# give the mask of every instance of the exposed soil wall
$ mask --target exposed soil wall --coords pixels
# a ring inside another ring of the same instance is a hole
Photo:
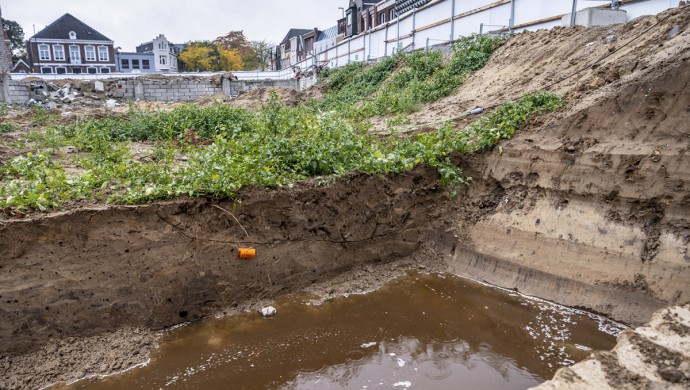
[[[4,223],[0,228],[0,267],[0,355],[16,355],[36,350],[51,338],[96,335],[126,326],[141,326],[152,329],[160,329],[207,315],[249,300],[264,298],[306,287],[317,280],[340,273],[360,263],[392,261],[413,253],[426,239],[430,228],[429,217],[444,195],[437,189],[436,175],[433,171],[421,169],[411,173],[389,178],[354,174],[326,187],[313,184],[300,188],[269,192],[259,189],[244,191],[235,210],[228,201],[216,205],[234,214],[248,233],[248,238],[232,216],[205,199],[165,203],[142,207],[114,207],[97,210],[81,210],[33,220]],[[258,255],[255,260],[237,260],[237,247],[257,247]]]
[[[470,164],[476,170],[475,178],[488,186],[483,197],[493,211],[476,221],[462,221],[453,229],[462,240],[450,263],[458,273],[573,306],[584,306],[632,324],[646,323],[654,311],[666,304],[682,304],[690,301],[690,160],[687,156],[690,139],[687,124],[690,119],[690,69],[687,55],[680,61],[655,70],[633,83],[621,84],[585,108],[565,111],[526,131]],[[471,209],[481,205],[469,203],[463,207]],[[469,193],[469,200],[482,196]]]

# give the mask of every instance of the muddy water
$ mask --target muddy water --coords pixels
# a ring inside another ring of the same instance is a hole
[[[313,306],[306,297],[292,297],[277,303],[277,315],[268,319],[253,313],[230,318],[210,319],[169,332],[163,338],[149,365],[116,376],[79,382],[68,387],[72,389],[342,389],[463,389],[524,389],[550,378],[558,368],[584,358],[594,349],[610,349],[615,342],[616,325],[594,316],[542,302],[523,298],[514,293],[491,288],[451,276],[414,275],[395,281],[374,293],[338,298]]]

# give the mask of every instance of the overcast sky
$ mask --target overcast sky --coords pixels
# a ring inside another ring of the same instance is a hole
[[[162,33],[173,43],[184,43],[191,40],[211,40],[230,31],[242,29],[249,40],[267,40],[277,43],[282,39],[290,28],[327,28],[335,25],[342,12],[337,7],[346,7],[348,0],[126,0],[0,0],[3,18],[16,21],[23,27],[27,39],[33,35],[34,24],[37,32],[64,14],[70,13],[104,35],[115,41],[115,45],[126,51],[133,51],[138,44],[148,41]]]

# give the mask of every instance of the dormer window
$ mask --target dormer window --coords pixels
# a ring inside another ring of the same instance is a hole
[[[70,31],[69,34],[69,38],[72,40],[76,40],[77,38],[76,32],[72,31]]]

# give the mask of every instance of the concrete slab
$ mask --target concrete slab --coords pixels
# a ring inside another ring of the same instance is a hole
[[[576,13],[576,17],[575,24],[581,26],[587,27],[600,26],[623,23],[627,22],[627,12],[623,10],[605,9],[597,8],[587,8]],[[571,12],[562,17],[562,26],[570,26],[571,18]]]

